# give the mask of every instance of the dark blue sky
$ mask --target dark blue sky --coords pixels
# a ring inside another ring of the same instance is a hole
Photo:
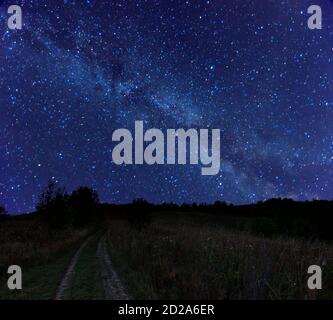
[[[291,197],[295,199],[333,199],[333,3],[328,0],[307,1],[281,0],[139,1],[92,1],[20,0],[14,4],[22,4],[24,25],[21,31],[6,30],[6,9],[11,1],[5,1],[0,7],[0,202],[11,212],[31,211],[50,178],[71,190],[79,185],[93,186],[103,201],[121,203],[141,196],[152,202],[210,202],[221,200],[236,203],[246,203],[274,197]],[[221,128],[221,173],[215,176],[202,176],[200,166],[117,166],[111,163],[111,153],[115,144],[111,141],[112,132],[118,128],[134,128],[134,120],[144,120],[146,128]],[[323,30],[307,29],[307,8],[314,2],[323,8]]]

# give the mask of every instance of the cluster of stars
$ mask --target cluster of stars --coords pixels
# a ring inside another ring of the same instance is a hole
[[[307,1],[230,0],[226,1],[136,0],[22,1],[24,26],[22,30],[8,31],[4,26],[0,28],[0,205],[5,205],[10,212],[25,212],[33,210],[39,195],[50,178],[70,190],[80,185],[93,186],[105,202],[124,203],[140,196],[152,202],[212,202],[220,200],[236,203],[246,203],[274,197],[291,197],[297,199],[332,199],[333,159],[333,21],[333,5],[330,1],[318,0],[325,14],[323,29],[314,31],[307,28]],[[198,166],[117,166],[112,163],[112,132],[119,128],[133,128],[134,120],[143,120],[148,127],[166,128],[221,128],[221,172],[215,176],[201,176]],[[0,22],[6,18],[6,0],[0,8]]]

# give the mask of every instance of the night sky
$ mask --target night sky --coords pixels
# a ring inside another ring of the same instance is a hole
[[[235,203],[248,203],[275,197],[287,197],[299,199],[333,199],[333,1],[325,0],[306,1],[302,0],[211,0],[207,1],[135,0],[114,1],[110,0],[71,1],[67,0],[1,1],[0,18],[0,202],[11,213],[26,212],[33,210],[39,195],[51,178],[70,191],[82,184],[97,189],[102,201],[122,204],[140,196],[152,202],[212,202],[219,200]],[[134,129],[134,120],[144,120],[145,129],[154,128],[221,128],[221,172],[215,176],[201,176],[201,166],[144,165],[118,166],[112,163],[112,150],[116,144],[111,139],[113,131],[119,128]],[[7,8],[11,4],[23,5],[23,30],[10,31],[6,28]],[[323,30],[307,29],[307,8],[312,4],[321,5],[323,10]]]

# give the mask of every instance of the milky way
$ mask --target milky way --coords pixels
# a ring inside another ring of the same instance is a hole
[[[326,0],[315,1],[323,9],[323,30],[309,30],[307,26],[307,8],[313,1],[243,0],[177,1],[166,0],[132,1],[66,1],[15,1],[23,10],[23,29],[12,31],[6,28],[7,9],[11,2],[7,0],[0,7],[0,202],[11,212],[25,212],[33,210],[39,195],[51,178],[70,191],[80,185],[93,186],[104,201],[122,204],[140,196],[152,202],[212,202],[218,200],[236,203],[247,203],[274,197],[288,197],[301,200],[317,198],[333,199],[333,2]],[[221,128],[221,172],[215,176],[200,176],[200,166],[149,166],[145,165],[119,166],[112,163],[112,132],[119,127],[133,129],[135,120],[143,120],[147,128]]]

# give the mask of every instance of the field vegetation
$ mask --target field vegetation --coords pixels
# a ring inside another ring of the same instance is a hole
[[[140,198],[127,205],[100,204],[97,193],[83,186],[69,194],[51,183],[42,195],[34,213],[20,216],[8,216],[4,208],[0,207],[0,299],[54,299],[56,291],[72,258],[82,244],[90,240],[81,252],[76,265],[71,285],[65,293],[68,299],[102,299],[105,295],[101,273],[101,265],[95,256],[102,239],[107,239],[107,248],[113,264],[130,296],[139,299],[238,299],[242,300],[257,299],[333,299],[333,235],[331,231],[333,203],[328,201],[296,202],[291,200],[275,199],[249,206],[235,206],[220,202],[210,205],[203,204],[179,205],[171,204],[153,205]],[[7,268],[11,265],[20,265],[24,272],[24,290],[11,292],[6,286]],[[308,268],[312,265],[322,266],[323,290],[308,290]]]
[[[205,223],[200,219],[196,222],[194,217],[185,217],[180,213],[180,217],[171,219],[166,215],[158,218],[144,228],[136,229],[125,221],[117,220],[111,222],[108,234],[110,253],[117,268],[128,285],[133,296],[142,299],[333,299],[333,245],[324,242],[286,237],[276,237],[272,239],[261,236],[252,235],[243,231],[229,230],[218,224]],[[312,291],[307,288],[308,267],[314,264],[323,266],[323,279],[324,289]]]

